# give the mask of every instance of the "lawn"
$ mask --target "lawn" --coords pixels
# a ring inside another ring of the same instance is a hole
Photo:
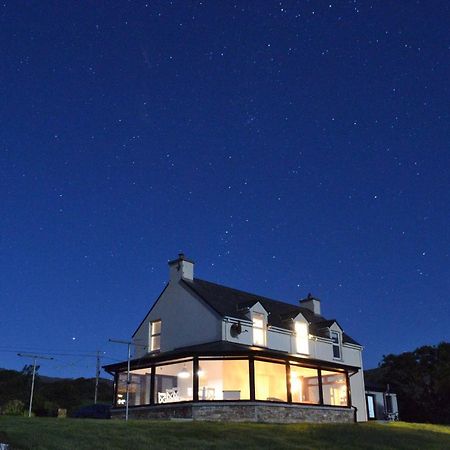
[[[241,424],[201,422],[149,421],[99,421],[84,419],[23,418],[1,416],[0,421],[0,442],[10,443],[14,449],[45,449],[54,450],[77,449],[134,449],[243,449],[346,449],[396,449],[450,449],[450,427],[424,424],[395,423],[385,424],[370,423],[341,425],[337,424],[304,424],[282,425],[245,423]]]

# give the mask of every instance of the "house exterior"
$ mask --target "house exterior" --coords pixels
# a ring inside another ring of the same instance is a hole
[[[126,361],[105,366],[106,370],[116,378],[112,417],[124,417],[128,398],[128,413],[131,418],[186,418],[198,420],[252,421],[275,422],[350,422],[367,420],[361,345],[346,334],[338,322],[322,317],[320,300],[310,295],[296,305],[282,302],[209,282],[194,277],[194,262],[181,255],[169,263],[169,282],[133,334],[134,354],[130,362],[129,381]]]
[[[399,420],[399,412],[396,392],[390,391],[389,385],[383,386],[371,383],[365,383],[366,397],[367,416],[368,420]]]

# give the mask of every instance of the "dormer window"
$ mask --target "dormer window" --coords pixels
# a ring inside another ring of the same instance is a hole
[[[150,324],[149,349],[151,352],[160,350],[161,346],[161,320],[155,320],[157,321],[152,321]]]
[[[295,331],[296,347],[297,353],[304,354],[309,354],[309,334],[308,325],[305,321],[295,320]]]
[[[335,331],[331,331],[330,335],[331,335],[332,344],[333,350],[333,358],[336,359],[340,359],[342,358],[341,353],[341,337],[339,332]]]
[[[265,318],[264,314],[255,312],[252,314],[253,330],[253,344],[257,346],[266,346],[266,337],[265,322]]]

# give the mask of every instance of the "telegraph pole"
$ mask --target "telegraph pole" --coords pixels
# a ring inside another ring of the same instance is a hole
[[[129,399],[129,387],[131,382],[130,379],[130,371],[131,349],[131,345],[133,345],[133,343],[129,341],[119,340],[113,339],[109,339],[109,342],[127,345],[128,347],[127,369],[126,393],[126,405],[125,420],[128,421]]]
[[[35,380],[36,368],[36,364],[38,359],[53,360],[53,358],[39,355],[28,354],[18,353],[18,356],[22,357],[31,358],[33,359],[33,369],[32,380],[30,396],[29,407],[28,417],[31,417],[34,388]]]
[[[97,404],[98,389],[100,370],[100,352],[101,351],[97,350],[96,363],[96,372],[95,389],[94,400],[94,404]]]

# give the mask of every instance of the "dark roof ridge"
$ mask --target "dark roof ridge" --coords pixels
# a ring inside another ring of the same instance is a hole
[[[255,296],[253,297],[258,297],[264,300],[269,300],[269,301],[291,306],[302,309],[308,309],[303,307],[284,301],[274,299],[261,295],[228,286],[221,284],[198,278],[194,277],[193,281],[197,281],[204,282],[215,285],[220,287],[229,289],[234,291],[238,293],[242,293],[248,295]],[[189,282],[191,280],[184,280]]]
[[[286,329],[285,323],[290,319],[294,318],[297,314],[301,313],[312,326],[312,330],[319,329],[321,323],[326,327],[336,322],[343,331],[342,327],[336,319],[327,320],[324,316],[315,314],[309,309],[302,306],[269,298],[264,296],[244,291],[198,278],[193,278],[192,280],[182,279],[183,283],[203,300],[214,311],[223,317],[228,316],[243,320],[248,319],[244,308],[239,309],[239,306],[251,305],[260,300],[262,305],[270,314],[268,320],[269,325],[281,328]],[[349,336],[343,333],[343,341],[353,343],[360,345]]]

